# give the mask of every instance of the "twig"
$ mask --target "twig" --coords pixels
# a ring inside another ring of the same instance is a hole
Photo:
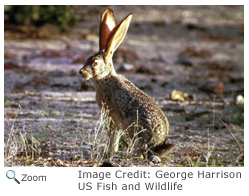
[[[31,143],[32,155],[31,153],[32,157],[32,160],[34,160],[34,154],[33,141],[33,134],[32,127],[29,123],[31,134]]]
[[[234,140],[235,140],[239,147],[239,151],[241,155],[242,153],[241,147],[239,142],[235,137],[234,135],[229,128],[225,122],[224,122],[219,118],[218,118],[226,127],[230,133]]]

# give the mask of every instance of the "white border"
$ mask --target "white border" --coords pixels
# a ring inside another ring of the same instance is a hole
[[[1,170],[0,174],[1,178],[1,192],[6,194],[17,195],[25,195],[29,194],[42,195],[46,194],[50,195],[54,194],[58,195],[65,194],[96,194],[94,193],[112,195],[120,193],[124,193],[124,191],[101,191],[93,190],[84,192],[78,189],[78,183],[84,181],[78,178],[78,170],[95,172],[96,171],[100,172],[102,171],[106,172],[109,171],[113,173],[119,169],[125,172],[134,172],[138,170],[144,170],[150,172],[152,176],[149,181],[163,182],[169,179],[161,179],[153,178],[155,172],[160,169],[160,170],[174,172],[190,172],[197,173],[199,169],[212,172],[228,171],[231,172],[242,172],[242,179],[199,179],[195,177],[194,179],[180,180],[170,179],[170,181],[174,182],[176,181],[183,184],[184,191],[170,191],[170,194],[178,195],[182,195],[182,193],[189,195],[199,195],[212,193],[215,195],[243,195],[247,192],[248,176],[248,168],[247,164],[242,168],[233,167],[227,168],[38,168],[40,167],[32,168],[25,167],[11,168],[3,167],[3,151],[4,143],[2,146],[1,166]],[[35,175],[47,175],[47,182],[27,182],[21,181],[22,177],[22,174]],[[140,179],[132,178],[118,179],[114,178],[104,180],[107,183],[112,181],[118,184],[127,183],[135,183],[139,182],[143,183],[148,181],[148,179]],[[212,1],[214,0],[206,2],[194,1],[194,4],[211,4],[215,5],[222,4],[246,4],[246,1]],[[6,173],[9,169],[13,169],[16,173],[16,178],[22,183],[19,185],[13,180],[6,179]],[[30,4],[30,1],[5,1],[4,4]],[[90,4],[103,4],[101,3],[110,4],[117,4],[117,1],[107,1],[103,2],[92,0]],[[153,192],[142,190],[133,192],[136,194],[150,194]],[[70,3],[75,5],[80,4],[87,3],[90,1],[70,1]],[[245,120],[245,142],[247,140],[248,123]],[[51,4],[51,1],[36,1],[31,3]],[[84,179],[87,182],[97,183],[99,179]],[[245,54],[245,74],[248,74],[247,62],[248,62]],[[187,2],[181,1],[173,1],[174,4],[184,4]],[[4,96],[3,94],[1,103],[2,111],[4,111],[3,100]],[[153,4],[161,4],[163,1],[153,1]],[[245,116],[247,116],[247,105],[245,101]],[[247,19],[245,22],[245,32],[249,32],[247,30]],[[247,45],[247,38],[245,35],[245,52]],[[135,1],[125,1],[126,4],[131,4]],[[168,194],[168,191],[160,191],[160,193]],[[245,98],[247,98],[248,93],[246,89],[245,94]],[[247,143],[245,143],[245,152],[247,152]],[[248,159],[245,155],[245,163],[248,163]],[[1,82],[4,87],[4,76]],[[4,120],[4,112],[0,115]],[[245,5],[245,19],[247,14]],[[1,141],[3,141],[3,131],[1,137]],[[2,22],[2,34],[4,24]],[[4,124],[2,124],[2,130],[4,130]],[[245,77],[245,84],[247,81],[247,77]],[[55,4],[58,2],[54,1],[52,2]],[[145,4],[152,2],[143,2]],[[5,15],[2,13],[1,18]],[[1,62],[5,62],[3,58]],[[170,4],[171,2],[164,2]],[[134,2],[138,4],[140,2]]]

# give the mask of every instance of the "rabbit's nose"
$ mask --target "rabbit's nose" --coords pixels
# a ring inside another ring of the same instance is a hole
[[[79,72],[79,74],[82,74],[83,73],[83,69],[80,69]]]

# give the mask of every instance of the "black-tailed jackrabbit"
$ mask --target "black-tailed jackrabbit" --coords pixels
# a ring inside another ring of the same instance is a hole
[[[129,15],[116,25],[115,24],[113,10],[107,9],[101,14],[100,25],[99,52],[89,58],[83,67],[79,72],[83,78],[92,80],[96,89],[96,100],[100,108],[103,107],[109,111],[109,116],[113,119],[110,123],[109,140],[110,138],[109,151],[109,155],[112,155],[113,153],[118,151],[119,129],[121,124],[123,130],[126,130],[126,135],[135,142],[134,147],[135,151],[139,156],[145,153],[150,156],[154,153],[160,156],[160,157],[166,155],[172,148],[174,144],[166,144],[169,133],[169,124],[167,119],[162,111],[151,98],[137,87],[125,77],[116,73],[112,60],[113,54],[124,38],[128,29],[133,14],[129,14]]]

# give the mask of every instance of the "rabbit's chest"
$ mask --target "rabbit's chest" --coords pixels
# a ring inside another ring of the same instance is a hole
[[[133,92],[132,88],[135,88],[131,85],[127,84],[121,80],[114,77],[105,80],[100,83],[96,89],[96,100],[100,108],[105,107],[109,110],[111,111],[115,111],[121,115],[121,111],[131,103],[134,98]]]
[[[104,84],[101,89],[97,89],[96,94],[96,100],[100,108],[101,108],[103,103],[107,105],[108,105],[109,109],[113,108],[114,106],[119,107],[125,106],[125,104],[129,103],[132,99],[132,95],[128,88],[123,86],[117,85],[108,85],[104,86]]]

